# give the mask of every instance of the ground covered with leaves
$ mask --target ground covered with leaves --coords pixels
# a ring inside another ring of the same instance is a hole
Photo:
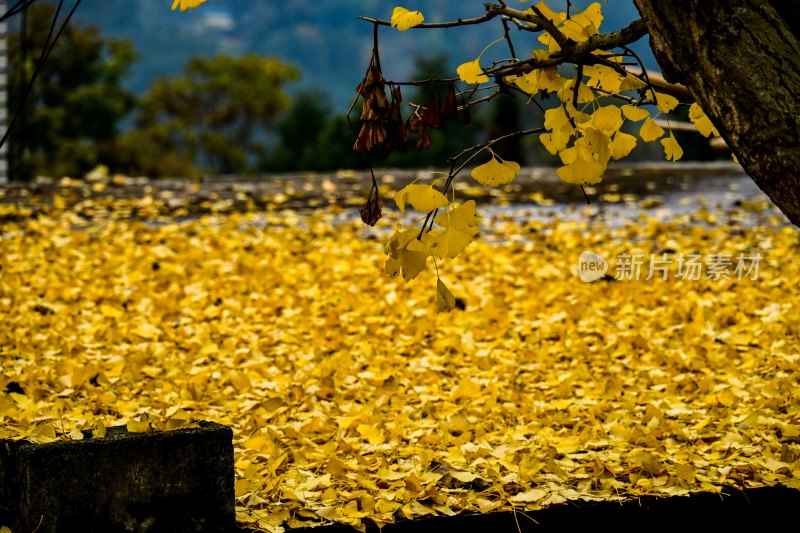
[[[82,436],[73,430],[124,424],[137,431],[174,428],[197,418],[220,422],[234,427],[238,522],[270,531],[332,521],[356,526],[469,511],[531,510],[576,499],[604,500],[772,485],[800,488],[800,280],[798,234],[772,212],[747,203],[728,211],[699,208],[688,214],[655,217],[645,208],[613,222],[576,211],[566,218],[499,210],[482,221],[483,236],[462,260],[439,263],[439,272],[465,309],[436,314],[433,265],[410,285],[384,276],[382,244],[391,229],[369,230],[333,207],[321,213],[277,209],[212,214],[176,221],[152,196],[69,205],[57,193],[31,216],[6,216],[0,237],[0,437],[45,441]],[[762,257],[757,279],[677,279],[673,263],[668,279],[614,280],[615,259],[625,254],[740,254],[759,250]],[[576,273],[579,254],[587,249],[610,259],[607,278],[583,284]]]

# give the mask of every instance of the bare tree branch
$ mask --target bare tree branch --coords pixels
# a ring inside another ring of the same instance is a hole
[[[414,28],[425,29],[444,28],[448,28],[461,26],[481,24],[498,16],[500,14],[487,12],[484,16],[468,19],[460,19],[453,21],[430,23],[422,23],[412,27]],[[390,21],[363,16],[359,16],[358,18],[374,24],[386,26],[392,26]]]
[[[501,5],[488,3],[485,6],[487,14],[504,15],[511,19],[519,20],[534,24],[538,26],[552,36],[562,49],[569,46],[570,41],[556,26],[551,20],[544,16],[538,8],[531,6],[530,11],[521,11]]]

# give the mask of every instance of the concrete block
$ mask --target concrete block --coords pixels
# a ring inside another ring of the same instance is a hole
[[[124,532],[152,533],[211,532],[231,532],[235,524],[232,432],[230,428],[210,422],[200,422],[197,427],[161,432],[129,433],[125,427],[109,427],[104,438],[93,439],[89,433],[83,440],[61,441],[45,444],[37,444],[25,441],[0,440],[0,525],[8,525],[15,533]]]

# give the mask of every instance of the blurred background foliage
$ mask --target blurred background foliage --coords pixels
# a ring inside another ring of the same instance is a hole
[[[42,173],[53,175],[81,175],[100,161],[116,166],[119,154],[118,145],[119,123],[135,106],[134,95],[122,87],[122,81],[137,57],[130,41],[102,36],[97,27],[68,24],[32,88],[9,139],[9,172],[13,179],[25,180]],[[48,3],[35,3],[28,7],[26,31],[9,39],[9,115],[20,107],[20,101],[50,31],[55,8]]]
[[[351,150],[355,136],[344,113],[368,60],[372,33],[353,13],[380,14],[383,6],[375,2],[346,2],[311,12],[295,4],[284,14],[262,2],[246,0],[234,7],[226,2],[210,2],[204,9],[177,16],[164,8],[162,0],[114,3],[85,0],[78,18],[71,21],[46,63],[10,137],[11,179],[26,180],[39,175],[80,177],[100,163],[116,172],[154,177],[223,174],[255,175],[283,172],[366,168],[368,160]],[[541,111],[519,95],[508,93],[472,109],[469,125],[450,120],[443,129],[430,131],[431,149],[388,156],[372,153],[375,166],[418,168],[448,166],[447,159],[468,147],[518,129],[541,126]],[[381,37],[381,58],[390,79],[449,78],[463,58],[475,54],[494,36],[470,33],[419,32],[412,40],[405,34],[386,30]],[[9,37],[10,87],[9,113],[13,114],[47,37],[56,9],[51,1],[34,2],[26,13],[26,30]],[[534,138],[515,139],[494,146],[499,155],[531,166],[557,163]],[[441,98],[447,84],[403,87],[404,119],[414,110],[411,105]],[[432,18],[444,19],[462,16],[461,7],[433,1],[427,8]],[[634,152],[632,159],[663,159],[660,150],[645,146]],[[257,33],[242,21],[254,17],[274,31]],[[688,149],[686,154],[703,160],[714,156],[703,146]],[[607,22],[611,26],[622,24],[631,13],[613,13]],[[263,51],[243,46],[242,42],[268,40]],[[266,50],[280,50],[292,49],[292,57],[266,55]],[[96,24],[100,22],[113,36],[103,34]],[[350,120],[357,123],[360,109],[355,109]],[[195,57],[187,54],[186,43],[191,43]],[[554,104],[548,100],[537,102],[545,108]],[[319,28],[328,28],[333,35],[320,34]],[[143,48],[139,63],[135,48]],[[487,56],[504,52],[492,49]]]

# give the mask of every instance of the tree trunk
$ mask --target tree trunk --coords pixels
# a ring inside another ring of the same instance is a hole
[[[685,85],[707,114],[748,174],[793,224],[800,227],[800,43],[767,0],[731,0],[720,2],[705,0],[633,0],[649,30],[652,48],[667,80]]]

